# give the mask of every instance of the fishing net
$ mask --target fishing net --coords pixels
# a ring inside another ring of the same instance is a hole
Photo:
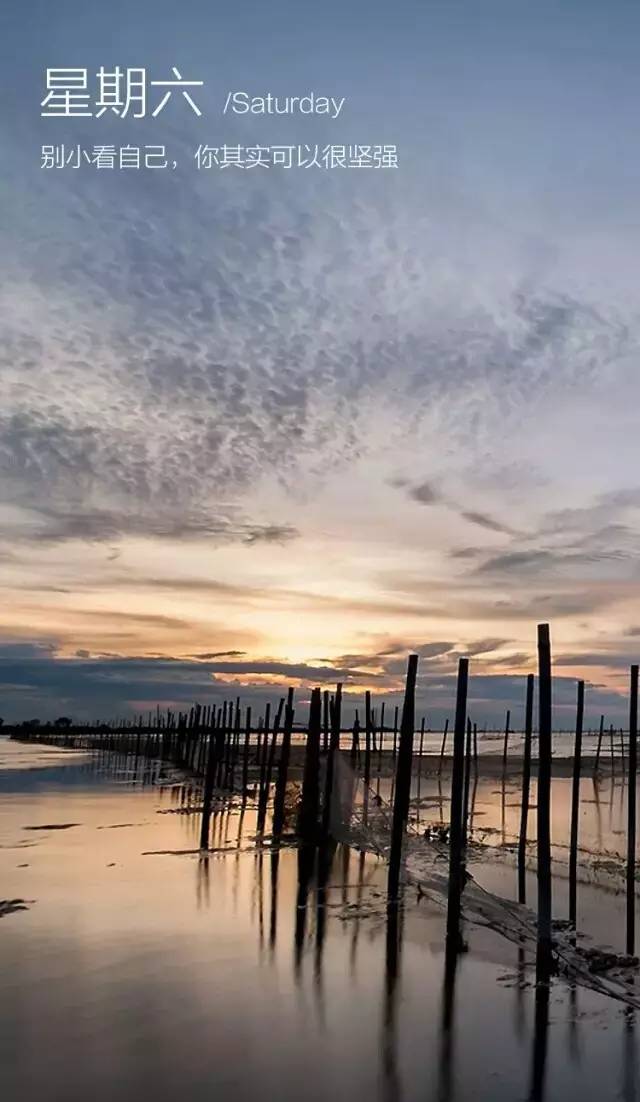
[[[337,841],[388,858],[391,843],[392,803],[381,795],[377,781],[367,785],[347,755],[336,755],[330,814],[331,834]],[[640,1008],[640,996],[632,987],[637,969],[637,960],[577,941],[575,933],[567,923],[556,922],[554,932],[554,955],[558,971],[572,981],[635,1008]],[[537,940],[537,917],[527,906],[492,893],[478,883],[466,867],[462,900],[463,917],[467,923],[488,928],[535,956]],[[442,908],[446,907],[449,882],[448,828],[444,826],[436,833],[421,830],[409,821],[403,847],[404,880],[419,886],[420,892]]]

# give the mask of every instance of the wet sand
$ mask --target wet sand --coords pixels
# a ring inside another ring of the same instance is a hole
[[[246,1098],[310,1099],[437,1100],[599,1099],[637,1098],[638,1085],[635,1015],[600,995],[553,981],[548,1007],[536,989],[524,952],[491,930],[469,930],[469,951],[460,957],[454,976],[444,970],[444,909],[408,889],[398,954],[388,936],[384,861],[338,845],[329,870],[301,882],[298,851],[284,848],[279,854],[255,849],[255,809],[235,799],[219,804],[212,823],[212,854],[203,859],[198,852],[197,792],[148,784],[152,775],[102,770],[94,756],[22,746],[18,765],[0,739],[0,867],[3,898],[25,907],[0,916],[4,994],[0,1006],[0,1073],[4,1097],[12,1100],[106,1100]],[[497,786],[489,776],[476,788],[475,819],[495,831],[504,860],[477,860],[473,873],[516,888],[508,844],[517,812],[510,806],[518,781]],[[603,780],[599,804],[584,802],[584,840],[616,849],[625,790]],[[581,918],[622,939],[623,927],[612,913],[610,892],[586,887],[580,891]],[[448,812],[436,777],[421,778],[420,800],[437,801],[419,808],[418,828]],[[554,835],[561,850],[566,800],[561,777],[554,785]],[[558,912],[564,907],[562,875],[554,879]]]

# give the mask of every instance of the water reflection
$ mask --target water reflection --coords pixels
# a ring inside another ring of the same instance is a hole
[[[625,1102],[637,1102],[640,1086],[638,1079],[638,1063],[636,1029],[636,1012],[632,1009],[626,1009],[625,1014],[623,1040],[622,1081],[620,1098]]]
[[[537,982],[535,992],[535,1009],[533,1042],[531,1066],[531,1082],[529,1096],[530,1102],[544,1102],[548,1038],[550,985],[546,982]]]
[[[459,954],[449,946],[445,952],[445,958],[444,977],[442,991],[442,1003],[440,1037],[439,1080],[438,1085],[438,1102],[452,1102],[454,1095],[454,1051],[455,991]]]
[[[401,1093],[397,1054],[397,1013],[399,965],[402,941],[402,928],[403,902],[401,897],[388,903],[387,912],[385,951],[385,974],[381,1048],[382,1072],[385,1102],[400,1102]]]
[[[189,812],[198,799],[190,784],[146,792],[128,769],[125,783],[98,802],[92,782],[75,798],[83,801],[78,833],[41,840],[29,892],[38,902],[28,913],[1,920],[9,996],[0,1007],[0,1045],[11,1098],[92,1097],[93,1102],[135,1102],[146,1093],[162,1102],[187,1089],[192,1102],[204,1102],[212,1097],[271,1097],[296,1102],[304,1081],[306,1102],[346,1099],[362,1092],[370,1102],[459,1102],[472,1097],[484,1102],[573,1097],[558,1087],[567,1066],[583,1100],[611,1097],[612,1082],[625,1102],[638,1096],[636,1017],[614,1010],[601,1031],[607,1005],[587,991],[554,986],[554,1022],[549,1021],[550,987],[540,984],[534,989],[525,951],[488,934],[464,956],[444,955],[443,917],[423,900],[417,908],[412,893],[388,910],[384,896],[385,863],[339,844],[320,851],[264,844],[250,852],[257,814],[252,800],[212,809],[211,853],[197,853],[198,817]],[[14,835],[28,820],[55,821],[49,807],[60,808],[60,791],[4,807],[4,832],[11,818]],[[15,852],[0,850],[6,892],[22,895]],[[132,824],[130,831],[96,831],[108,823]],[[601,783],[594,784],[594,823],[600,811]],[[518,982],[500,986],[505,968],[514,973]],[[475,777],[470,802],[477,810]],[[69,1089],[69,1067],[74,1067],[74,1085]],[[32,1061],[36,1037],[40,1060]],[[500,793],[495,808],[500,823]]]

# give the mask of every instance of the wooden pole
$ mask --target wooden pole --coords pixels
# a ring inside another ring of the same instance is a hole
[[[329,747],[329,691],[325,690],[323,693],[323,752],[327,755]]]
[[[298,817],[298,832],[302,840],[307,845],[315,843],[317,836],[319,797],[319,763],[321,724],[321,697],[320,688],[312,689],[308,726],[300,810]]]
[[[552,741],[552,685],[550,633],[548,624],[538,624],[538,638],[539,692],[539,754],[537,807],[538,895],[537,971],[543,981],[548,979],[551,971],[552,949],[552,893],[550,815]]]
[[[398,894],[403,841],[409,810],[415,713],[415,690],[418,661],[418,656],[413,654],[408,657],[408,662],[396,774],[395,792],[388,880],[388,896],[390,900],[396,900]]]
[[[599,765],[602,744],[604,729],[604,715],[601,715],[600,720],[599,734],[598,739],[597,748],[594,767],[594,773],[597,773]]]
[[[510,731],[510,710],[507,710],[506,714],[506,718],[504,736],[503,759],[503,772],[505,772],[507,767],[508,753],[508,743]]]
[[[635,953],[635,874],[636,852],[636,795],[637,749],[638,701],[638,665],[632,665],[630,671],[629,753],[628,804],[627,859],[627,914],[626,951],[629,956]]]
[[[372,728],[371,715],[371,693],[367,690],[365,694],[365,755],[364,778],[365,789],[368,789],[370,781],[371,759],[371,732]]]
[[[569,919],[575,933],[577,922],[577,865],[581,760],[584,707],[584,681],[579,681],[577,688],[577,707],[572,787],[569,869]]]
[[[463,883],[462,856],[462,822],[464,775],[465,729],[467,706],[468,672],[468,659],[462,657],[459,661],[454,729],[454,742],[451,787],[451,807],[447,925],[447,951],[457,951],[461,946],[460,924],[461,898]]]
[[[472,751],[472,727],[470,719],[467,720],[464,780],[463,805],[462,832],[462,839],[463,857],[467,844],[470,780],[470,775]]]
[[[620,735],[621,757],[621,765],[622,771],[623,777],[626,773],[625,764],[625,752],[624,733],[623,728],[620,728]]]
[[[200,849],[208,849],[211,808],[215,774],[216,758],[216,744],[213,729],[209,733],[209,739],[204,788],[203,799],[203,806],[200,841]]]
[[[273,834],[276,838],[281,835],[284,824],[284,816],[286,789],[290,756],[291,738],[294,719],[294,710],[293,705],[294,689],[289,687],[285,709],[285,716],[280,756],[276,781],[273,818]]]
[[[247,707],[246,714],[245,740],[244,747],[242,783],[243,795],[243,799],[246,799],[248,784],[248,777],[249,755],[251,727],[251,707]]]
[[[438,771],[440,775],[442,771],[446,745],[449,722],[448,717],[445,722],[443,733]]]
[[[269,747],[263,781],[260,794],[258,811],[257,826],[258,832],[263,831],[266,818],[266,814],[271,785],[278,736],[283,709],[285,705],[285,699],[281,697],[274,721],[271,741]]]
[[[522,784],[522,796],[518,854],[518,896],[519,902],[524,903],[526,898],[525,877],[526,849],[528,821],[531,766],[531,752],[533,721],[533,707],[534,675],[530,673],[527,677],[525,712],[525,735]]]
[[[330,739],[325,778],[325,788],[323,802],[322,831],[322,840],[325,845],[331,832],[331,817],[333,802],[333,793],[336,757],[339,752],[339,744],[341,721],[342,683],[338,683],[331,713],[331,724]]]

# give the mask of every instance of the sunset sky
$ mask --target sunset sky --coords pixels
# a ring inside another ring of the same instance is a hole
[[[103,716],[240,695],[249,703],[279,696],[284,685],[329,687],[341,679],[355,704],[366,688],[394,701],[410,650],[422,655],[418,705],[435,725],[452,711],[453,677],[459,655],[471,655],[471,707],[479,720],[498,721],[509,706],[520,720],[524,674],[535,669],[535,622],[550,621],[557,676],[557,723],[570,725],[577,677],[588,679],[588,719],[623,720],[629,664],[640,656],[640,491],[638,258],[640,254],[640,7],[630,2],[473,0],[324,3],[111,2],[101,7],[28,1],[0,13],[0,586],[0,712],[6,719]],[[202,118],[176,97],[158,118],[41,119],[46,67],[141,67],[166,80],[173,66],[204,85],[198,95]],[[198,170],[192,156],[199,144],[395,143],[400,167],[387,170]],[[166,144],[177,170],[40,169],[42,144]],[[228,91],[347,97],[340,118],[221,116]]]

